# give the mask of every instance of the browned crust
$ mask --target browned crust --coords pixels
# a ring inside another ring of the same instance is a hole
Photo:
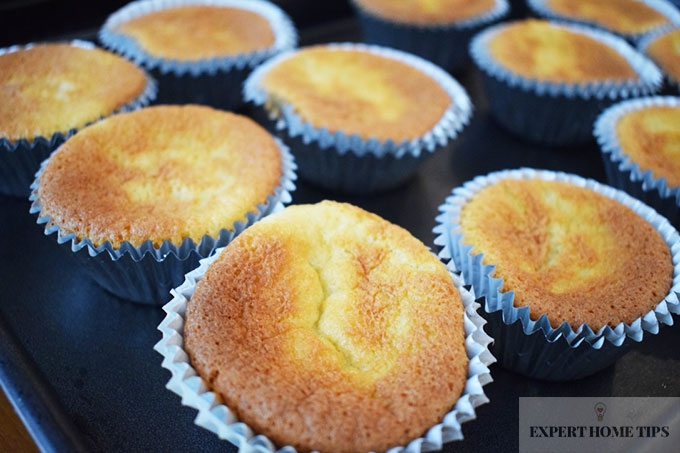
[[[619,33],[630,34],[643,33],[653,28],[665,25],[670,23],[667,17],[642,1],[636,0],[551,0],[546,3],[550,9],[561,15],[578,20],[585,20]]]
[[[274,44],[275,36],[269,21],[258,13],[245,9],[219,6],[197,5],[190,5],[161,10],[147,14],[120,24],[116,30],[135,38],[140,46],[150,54],[166,58],[184,60],[194,60],[249,53],[268,48]]]
[[[680,162],[678,148],[680,141],[680,108],[667,106],[651,106],[629,112],[622,116],[617,123],[615,133],[623,151],[633,162],[637,163],[642,171],[650,170],[655,178],[665,178],[669,187],[680,187]]]
[[[38,202],[52,221],[66,232],[74,232],[79,239],[88,238],[97,246],[108,240],[116,248],[125,240],[137,247],[149,239],[157,246],[167,240],[178,246],[187,236],[198,243],[205,234],[216,238],[222,228],[232,229],[234,222],[245,220],[247,212],[255,211],[256,205],[265,201],[278,185],[282,172],[280,151],[271,135],[247,117],[202,106],[188,105],[184,106],[156,106],[110,117],[84,129],[67,140],[51,157],[39,180]]]
[[[421,24],[434,24],[449,23],[468,19],[480,16],[492,10],[496,4],[495,0],[442,0],[426,2],[414,0],[401,1],[387,0],[354,0],[364,9],[378,16],[398,22]]]
[[[240,419],[281,446],[289,444],[301,451],[379,451],[408,442],[442,419],[459,397],[465,384],[468,360],[465,352],[462,302],[447,270],[427,248],[406,231],[356,207],[332,202],[313,205],[294,205],[255,224],[229,244],[210,267],[188,303],[184,333],[185,346],[193,366]]]
[[[269,97],[269,107],[277,108],[289,103],[303,119],[318,128],[324,127],[332,133],[340,131],[348,135],[357,134],[365,139],[374,137],[380,140],[391,140],[399,142],[420,137],[429,131],[438,123],[453,100],[433,78],[416,68],[400,61],[357,49],[341,49],[318,45],[298,50],[294,55],[278,63],[265,73],[260,84]]]
[[[493,59],[512,72],[525,77],[550,82],[584,83],[609,80],[617,81],[639,79],[638,75],[625,58],[615,49],[604,43],[583,34],[572,31],[544,20],[528,19],[508,24],[489,41],[489,50]]]
[[[660,36],[649,43],[645,50],[645,54],[661,67],[662,70],[674,80],[680,81],[680,29],[676,29]]]
[[[23,138],[30,140],[39,136],[49,137],[58,132],[64,133],[73,128],[81,128],[86,124],[111,113],[138,98],[143,92],[147,83],[146,75],[133,64],[114,54],[100,49],[86,49],[66,44],[54,43],[37,45],[31,48],[8,53],[0,56],[0,137],[14,141]]]
[[[566,320],[575,327],[584,323],[596,330],[605,325],[614,326],[622,322],[630,323],[654,308],[668,293],[672,282],[673,266],[668,245],[650,224],[624,205],[591,190],[560,182],[536,180],[503,180],[486,187],[462,207],[460,222],[464,242],[473,246],[473,253],[484,253],[484,263],[496,266],[494,275],[504,280],[503,291],[515,291],[515,306],[530,306],[532,320],[546,313],[554,328]]]

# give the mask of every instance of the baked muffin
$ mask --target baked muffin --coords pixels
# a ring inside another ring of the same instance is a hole
[[[299,166],[300,177],[311,184],[332,190],[354,193],[367,193],[396,187],[414,174],[420,164],[436,151],[448,147],[471,116],[471,103],[463,87],[446,72],[422,58],[392,49],[358,44],[345,43],[315,45],[280,55],[259,66],[244,83],[244,98],[250,103],[253,115],[272,130],[278,130],[281,137],[291,148]]]
[[[147,104],[155,94],[155,84],[144,71],[122,58],[84,41],[41,43],[0,49],[0,194],[29,197],[31,183],[40,164],[58,145],[77,130],[102,118],[121,111],[130,110]]]
[[[352,0],[351,3],[359,20],[364,42],[399,49],[425,58],[447,70],[454,72],[463,69],[468,60],[468,46],[470,38],[479,30],[505,17],[510,9],[507,0],[440,0],[427,2],[415,0],[397,2],[386,0]]]
[[[262,442],[268,451],[288,445],[299,451],[382,451],[414,441],[409,451],[420,451],[421,436],[431,428],[443,435],[442,442],[461,437],[458,422],[467,418],[459,401],[477,401],[468,408],[471,412],[485,398],[466,384],[469,377],[478,384],[492,358],[485,349],[490,339],[484,335],[470,304],[475,298],[461,289],[445,266],[429,249],[405,230],[353,205],[327,201],[311,205],[292,205],[250,227],[188,277],[184,285],[175,291],[176,298],[164,308],[171,318],[183,316],[183,324],[166,319],[159,328],[165,333],[156,350],[178,356],[169,351],[178,333],[184,340],[178,345],[188,354],[188,363],[165,363],[181,381],[194,372],[175,374],[180,368],[195,370],[206,388],[218,396],[190,395],[188,384],[169,384],[169,388],[179,390],[184,402],[192,406],[213,399],[226,405],[235,418],[225,416],[225,409],[210,408],[196,419],[211,419],[212,428],[242,447],[264,434],[271,443]],[[242,421],[252,430],[243,440],[226,434]],[[441,448],[430,441],[421,446]],[[466,333],[465,325],[475,326]]]
[[[488,28],[473,38],[470,49],[473,60],[481,71],[484,89],[493,115],[503,127],[518,136],[540,144],[564,146],[581,144],[592,140],[592,123],[603,108],[623,99],[657,92],[661,88],[662,77],[659,69],[649,60],[620,38],[606,32],[578,25],[571,25],[535,19],[526,19],[501,24]]]
[[[640,41],[638,47],[642,53],[654,61],[664,74],[671,92],[677,93],[680,87],[680,28],[669,28],[644,36]]]
[[[272,56],[295,47],[297,43],[297,33],[288,16],[277,6],[267,0],[139,0],[126,5],[110,16],[98,33],[102,44],[147,68],[160,82],[159,103],[201,103],[224,109],[237,109],[241,103],[241,84],[253,68]]]
[[[46,223],[46,234],[58,232],[58,243],[70,241],[74,252],[83,249],[88,250],[78,254],[86,263],[86,268],[104,288],[124,298],[147,303],[167,303],[169,290],[181,282],[185,273],[197,265],[198,259],[209,255],[216,247],[224,245],[247,226],[268,213],[280,203],[290,201],[294,165],[285,147],[253,121],[245,117],[204,106],[187,105],[150,107],[108,118],[84,129],[70,138],[45,162],[34,183],[32,212],[38,215],[38,223]]]
[[[657,333],[660,323],[673,323],[669,312],[680,312],[677,293],[680,288],[680,254],[675,245],[679,234],[667,221],[653,210],[619,190],[577,176],[553,172],[524,169],[499,172],[477,178],[457,189],[441,208],[437,229],[437,244],[442,245],[477,295],[485,297],[485,316],[489,321],[491,336],[497,339],[493,350],[503,366],[532,377],[555,380],[575,379],[589,375],[609,365],[625,352],[632,341],[642,341],[643,331]]]
[[[527,4],[533,12],[545,18],[559,20],[564,20],[587,24],[606,30],[634,42],[641,38],[645,34],[672,25],[680,25],[680,13],[675,5],[666,0],[527,0]]]
[[[601,114],[595,125],[594,134],[601,148],[608,180],[610,184],[623,190],[648,204],[669,220],[676,228],[680,227],[680,161],[678,157],[677,144],[680,139],[680,97],[657,96],[626,101],[612,106]]]

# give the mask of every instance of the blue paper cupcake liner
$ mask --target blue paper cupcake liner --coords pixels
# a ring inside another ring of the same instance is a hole
[[[582,24],[605,30],[611,33],[618,35],[634,44],[646,34],[666,26],[666,24],[648,29],[638,33],[624,33],[605,26],[587,18],[572,17],[555,11],[549,6],[549,0],[526,0],[527,5],[532,12],[541,17],[551,20]],[[638,0],[667,18],[670,24],[680,25],[680,12],[676,6],[665,0]]]
[[[673,314],[680,314],[680,236],[667,220],[651,208],[622,191],[580,176],[551,171],[524,168],[515,170],[505,170],[478,177],[453,190],[451,194],[438,209],[435,244],[442,247],[440,255],[451,262],[454,269],[460,271],[477,295],[484,298],[483,315],[489,323],[489,332],[494,340],[493,353],[503,367],[533,378],[560,381],[582,378],[609,366],[628,350],[631,344],[642,341],[645,333],[656,334],[662,324],[673,325]],[[503,291],[503,280],[494,277],[495,265],[483,263],[483,254],[474,254],[470,245],[466,244],[460,228],[460,213],[463,206],[486,186],[505,179],[537,179],[561,181],[589,189],[613,199],[629,207],[653,226],[669,246],[674,267],[672,289],[652,310],[629,324],[621,323],[614,327],[606,325],[594,332],[586,323],[575,327],[565,321],[554,329],[545,314],[531,320],[529,306],[514,307],[514,291]]]
[[[508,0],[496,0],[494,6],[483,14],[448,23],[418,24],[394,21],[377,15],[365,9],[359,2],[352,0],[350,2],[358,18],[364,41],[368,43],[397,49],[417,55],[430,61],[451,72],[455,72],[463,69],[469,59],[468,48],[469,42],[473,35],[481,29],[505,17],[509,10]]]
[[[5,138],[0,138],[0,194],[24,198],[28,198],[31,192],[31,184],[42,162],[62,143],[69,137],[77,132],[78,128],[73,128],[68,130],[56,131],[50,136],[38,136],[30,140],[22,139],[11,141]],[[147,80],[146,86],[142,93],[136,98],[112,112],[108,116],[137,109],[147,105],[157,96],[157,85],[155,80],[145,73]],[[21,45],[17,45],[0,49],[0,55],[32,48],[36,43]],[[87,49],[92,49],[96,46],[89,42],[80,40],[69,41],[70,45]],[[84,127],[103,118],[102,116],[83,126]]]
[[[294,55],[295,51],[284,53],[267,61],[251,73],[244,83],[243,98],[255,107],[255,117],[281,136],[290,147],[296,158],[300,178],[325,189],[360,194],[364,194],[393,188],[403,183],[416,172],[420,164],[436,152],[449,146],[463,128],[468,124],[472,114],[472,104],[465,90],[454,78],[434,64],[417,56],[393,49],[378,46],[352,43],[332,43],[326,45],[331,49],[364,51],[403,62],[422,71],[442,86],[453,102],[430,131],[410,141],[396,142],[390,140],[364,139],[356,134],[350,134],[340,131],[332,132],[325,128],[317,128],[299,116],[292,105],[285,105],[275,112],[267,109],[268,94],[260,85],[260,80],[267,71],[284,60]]]
[[[182,404],[197,410],[196,424],[214,433],[221,439],[226,440],[238,447],[239,452],[257,451],[261,452],[294,453],[295,449],[290,446],[278,447],[267,437],[257,433],[250,427],[239,420],[236,414],[222,403],[218,395],[211,391],[207,383],[201,378],[193,367],[184,346],[183,335],[186,307],[193,294],[196,283],[201,279],[210,265],[219,255],[221,248],[211,257],[201,260],[199,267],[188,273],[182,285],[172,291],[173,299],[162,308],[167,314],[158,327],[163,337],[153,348],[163,356],[162,366],[172,373],[166,388],[181,397]],[[467,290],[462,279],[457,273],[451,272],[452,278],[461,295],[464,306],[464,325],[466,336],[465,344],[469,362],[467,380],[463,393],[456,404],[437,425],[433,426],[421,437],[413,440],[407,445],[390,449],[387,453],[419,453],[427,451],[441,450],[444,443],[463,440],[462,424],[476,418],[476,408],[489,401],[482,388],[493,380],[488,367],[496,361],[488,348],[492,340],[484,331],[485,320],[477,313],[479,307],[473,292]]]
[[[264,61],[282,52],[294,49],[297,45],[298,36],[294,25],[286,13],[273,3],[266,0],[137,0],[126,5],[108,17],[98,34],[99,39],[102,45],[147,69],[158,80],[160,88],[157,103],[198,103],[228,110],[238,109],[242,104],[241,85],[252,69]],[[275,38],[274,44],[267,48],[253,52],[236,55],[220,56],[190,60],[169,59],[152,55],[142,48],[135,39],[116,30],[119,25],[135,18],[161,10],[189,5],[203,5],[244,9],[257,13],[270,22]]]
[[[281,154],[283,171],[279,184],[272,194],[264,202],[248,212],[244,221],[237,222],[222,229],[217,237],[205,236],[197,243],[187,237],[180,245],[165,240],[159,247],[155,247],[152,242],[148,241],[137,247],[126,241],[116,249],[108,241],[96,247],[89,238],[79,238],[73,233],[62,230],[59,225],[53,223],[51,218],[43,214],[38,195],[39,179],[42,172],[49,159],[43,162],[32,185],[30,213],[37,215],[37,223],[45,226],[44,235],[56,234],[57,244],[69,243],[74,256],[82,265],[84,270],[102,287],[118,297],[142,304],[161,306],[170,300],[170,290],[182,283],[185,274],[196,267],[200,259],[210,256],[218,248],[226,245],[245,229],[260,219],[280,209],[292,200],[291,192],[295,191],[296,167],[294,159],[286,145],[276,138]]]
[[[680,26],[674,26],[672,27],[668,27],[655,30],[646,34],[640,38],[637,44],[637,49],[644,55],[645,55],[653,61],[655,60],[648,54],[648,48],[650,44],[665,35],[671,32],[676,31],[680,28]],[[680,93],[680,80],[665,71],[660,62],[656,62],[657,66],[659,66],[663,73],[665,83],[668,90],[665,90],[676,94]]]
[[[598,118],[594,127],[594,134],[602,152],[607,178],[610,185],[621,189],[652,207],[669,220],[676,228],[680,228],[680,187],[668,185],[666,179],[654,177],[651,170],[643,170],[627,156],[621,147],[616,134],[616,124],[623,115],[636,110],[657,106],[670,107],[680,109],[680,97],[662,96],[655,96],[630,100],[619,103],[605,110]]]
[[[586,26],[551,22],[553,26],[562,28],[588,36],[613,48],[623,56],[638,74],[640,78],[625,81],[605,80],[584,84],[547,82],[534,78],[527,78],[510,71],[494,60],[488,49],[489,42],[509,24],[503,23],[489,27],[475,36],[470,43],[470,55],[481,72],[484,89],[492,114],[501,125],[515,135],[540,144],[559,146],[569,146],[592,141],[592,124],[603,109],[622,99],[652,94],[661,89],[662,75],[656,65],[632,47],[624,40],[612,34]]]

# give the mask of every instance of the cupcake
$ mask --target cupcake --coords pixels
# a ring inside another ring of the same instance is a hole
[[[680,12],[675,5],[666,0],[526,0],[531,11],[540,16],[548,19],[563,20],[591,25],[611,32],[629,40],[635,42],[647,33],[672,25],[680,25]]]
[[[360,44],[345,43],[315,45],[282,54],[261,65],[248,77],[244,85],[244,97],[256,118],[269,128],[276,131],[291,148],[298,164],[300,177],[313,185],[334,191],[365,194],[396,187],[415,174],[420,164],[437,151],[448,148],[470,118],[472,105],[463,87],[445,71],[424,59],[398,50]]]
[[[470,49],[473,60],[481,72],[483,85],[492,114],[503,127],[519,137],[544,145],[571,146],[592,141],[592,124],[599,113],[609,105],[626,98],[656,93],[660,88],[663,79],[660,70],[649,60],[620,38],[606,32],[578,25],[570,25],[535,19],[526,19],[492,26],[473,38]]]
[[[27,198],[30,193],[30,186],[41,163],[57,146],[76,131],[100,119],[122,111],[131,110],[147,104],[156,94],[155,82],[142,70],[124,59],[84,41],[63,42],[31,44],[0,49],[0,194]]]
[[[57,243],[69,242],[76,258],[103,288],[120,297],[136,302],[159,305],[169,301],[169,290],[183,282],[185,273],[197,266],[199,259],[209,256],[218,247],[223,246],[248,226],[290,200],[290,192],[294,187],[294,163],[285,146],[249,118],[205,106],[187,105],[183,106],[155,106],[113,116],[85,128],[64,142],[43,164],[33,185],[31,213],[38,215],[38,224],[45,224],[45,234],[57,233]]]
[[[426,2],[414,0],[397,2],[386,0],[351,0],[363,34],[364,42],[399,49],[425,58],[447,70],[455,72],[462,69],[468,61],[468,46],[470,38],[484,27],[505,17],[510,9],[507,0],[442,0]]]
[[[661,324],[673,324],[672,313],[680,314],[680,245],[678,233],[665,218],[646,205],[619,190],[579,176],[556,172],[522,169],[502,171],[478,177],[456,189],[441,207],[435,230],[443,256],[449,257],[478,296],[484,297],[484,317],[488,320],[490,334],[495,340],[493,352],[502,366],[529,377],[551,380],[577,379],[594,373],[610,365],[626,352],[632,343],[642,341],[645,333],[656,334]]]
[[[484,334],[473,297],[426,246],[405,230],[353,205],[325,201],[315,204],[293,205],[255,224],[187,275],[184,284],[173,291],[174,299],[163,308],[168,314],[159,326],[164,338],[154,348],[164,356],[163,366],[173,373],[168,388],[182,397],[182,403],[200,410],[195,422],[244,449],[249,447],[263,451],[383,451],[406,444],[407,451],[418,452],[441,448],[443,442],[462,438],[460,423],[475,417],[475,407],[487,401],[482,386],[491,380],[487,366],[495,360],[486,347],[491,339]]]
[[[99,38],[103,45],[119,53],[150,71],[159,81],[159,103],[198,103],[229,110],[237,109],[241,104],[241,84],[254,67],[271,57],[296,46],[297,34],[293,24],[287,15],[273,3],[263,0],[141,0],[127,4],[109,17],[99,32]]]
[[[649,58],[660,68],[671,91],[677,94],[680,89],[680,28],[670,28],[648,34],[639,41],[638,48],[641,52]]]
[[[669,220],[676,228],[680,228],[680,161],[677,154],[677,144],[680,140],[680,97],[656,96],[625,101],[611,107],[602,113],[595,123],[594,134],[601,148],[608,181],[611,185],[621,189],[648,204]]]

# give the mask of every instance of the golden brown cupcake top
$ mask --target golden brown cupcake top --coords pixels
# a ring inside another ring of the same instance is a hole
[[[655,178],[665,178],[669,187],[680,187],[680,107],[662,106],[650,106],[628,112],[619,118],[616,124],[616,136],[623,152],[644,171],[650,170]]]
[[[137,99],[146,89],[147,79],[143,71],[121,57],[101,49],[84,47],[63,43],[50,43],[37,45],[0,55],[0,137],[13,141],[24,138],[30,140],[40,136],[49,138],[56,132],[65,133],[71,129],[77,129],[104,116],[108,115]]]
[[[662,69],[662,71],[676,81],[680,81],[680,29],[676,29],[661,35],[657,38],[649,42],[644,52],[649,57]]]
[[[245,9],[230,7],[206,5],[190,5],[170,8],[149,13],[122,23],[114,30],[133,37],[144,50],[152,55],[170,59],[193,60],[224,56],[232,56],[264,49],[273,45],[275,39],[273,31],[267,19],[255,12]]]
[[[298,50],[294,54],[272,66],[263,76],[260,85],[268,96],[268,108],[275,110],[286,104],[292,105],[297,114],[317,128],[326,127],[331,133],[340,131],[348,135],[357,134],[365,139],[374,137],[380,140],[390,139],[396,142],[417,138],[425,134],[436,125],[452,102],[451,96],[428,74],[409,64],[364,50],[341,48],[319,45]]]
[[[50,215],[51,221],[67,233],[72,232],[79,239],[89,238],[96,247],[109,240],[116,249],[125,240],[137,246],[150,239],[156,247],[167,240],[178,246],[187,236],[197,243],[206,235],[217,237],[221,229],[232,229],[235,222],[245,220],[247,212],[252,211],[278,186],[282,171],[280,152],[272,136],[257,124],[246,117],[197,105],[181,106],[156,106],[114,116],[89,126],[68,139],[50,158],[39,180],[38,203],[42,208],[41,215]]]
[[[239,419],[281,446],[291,444],[300,451],[382,451],[420,436],[455,406],[467,379],[468,360],[464,344],[463,305],[449,273],[437,257],[407,231],[375,215],[348,204],[326,201],[312,205],[293,205],[254,224],[237,237],[208,268],[187,305],[184,340],[192,365]]]
[[[575,328],[584,323],[596,331],[604,325],[615,326],[622,322],[629,323],[653,309],[668,293],[672,284],[673,266],[668,245],[652,226],[628,207],[594,191],[564,182],[530,179],[526,180],[503,180],[481,189],[461,210],[460,223],[464,243],[472,245],[474,254],[483,253],[483,263],[496,266],[495,276],[504,280],[503,291],[514,291],[514,306],[529,306],[531,318],[535,320],[544,313],[554,328],[566,320]]]
[[[496,0],[404,0],[400,1],[386,0],[353,0],[364,9],[378,16],[399,22],[423,24],[449,23],[473,18],[484,14],[492,10],[496,5]]]
[[[547,82],[586,83],[607,80],[622,80],[639,79],[638,75],[625,58],[614,48],[589,36],[543,20],[528,19],[510,23],[503,27],[499,33],[495,34],[488,44],[491,57],[498,63],[512,72],[525,77]]]
[[[595,24],[612,31],[624,34],[636,34],[643,33],[651,29],[669,24],[669,19],[659,11],[639,0],[547,0],[546,5],[549,9],[562,16],[577,20],[584,20]]]

